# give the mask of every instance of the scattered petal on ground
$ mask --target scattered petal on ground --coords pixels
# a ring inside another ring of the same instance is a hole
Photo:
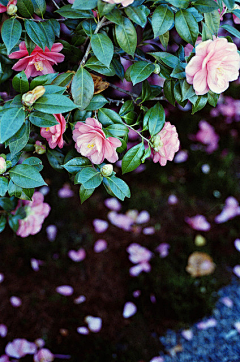
[[[207,329],[211,327],[215,327],[217,324],[217,323],[216,319],[212,318],[209,319],[205,321],[202,321],[197,324],[197,328],[200,329]]]
[[[143,229],[143,234],[146,235],[153,235],[155,232],[155,228],[153,227],[147,227]]]
[[[121,208],[121,203],[117,200],[119,199],[113,198],[109,198],[105,200],[104,203],[106,207],[113,211],[119,211]]]
[[[234,245],[237,250],[240,251],[240,239],[236,239],[234,242]]]
[[[129,318],[134,315],[137,311],[137,308],[135,304],[131,302],[127,302],[124,306],[123,313],[123,317],[125,318]]]
[[[46,227],[46,231],[48,240],[52,242],[53,241],[56,239],[57,233],[57,227],[54,225],[50,225]]]
[[[220,299],[223,304],[228,307],[231,308],[233,307],[233,303],[232,299],[231,299],[228,297],[224,297]]]
[[[240,278],[240,265],[236,265],[235,267],[234,265],[233,272],[236,276]]]
[[[101,233],[105,232],[108,228],[108,226],[109,226],[107,221],[99,219],[95,219],[94,221],[93,219],[93,224],[95,232],[97,233]]]
[[[77,332],[80,334],[87,335],[89,334],[89,331],[87,327],[83,326],[77,328]]]
[[[169,253],[169,251],[168,251],[170,247],[171,246],[167,243],[162,243],[155,249],[158,253],[159,251],[159,256],[162,258],[166,257]]]
[[[74,303],[76,304],[80,304],[86,301],[86,297],[84,295],[80,295],[80,296],[74,299]]]
[[[104,239],[100,239],[96,241],[94,245],[94,251],[97,253],[99,253],[107,249],[107,243]]]
[[[56,288],[56,292],[64,296],[70,296],[72,295],[74,291],[72,287],[68,285],[61,285],[63,286],[59,286]]]
[[[2,283],[4,279],[4,276],[1,272],[0,274],[0,283]]]
[[[192,340],[193,336],[193,331],[190,329],[185,329],[187,330],[183,330],[181,333],[184,338],[189,341]]]
[[[169,206],[170,205],[174,205],[178,203],[178,199],[176,195],[172,194],[170,196],[169,194],[168,201]]]
[[[62,188],[60,190],[59,188],[58,195],[61,198],[68,198],[73,197],[74,193],[71,189],[69,184],[64,184]]]
[[[88,316],[84,318],[86,319],[85,320],[88,325],[89,330],[92,332],[96,333],[100,331],[102,327],[102,319],[98,317]]]
[[[7,333],[8,329],[7,331],[7,326],[3,324],[0,324],[0,337],[4,338],[5,336],[6,338]]]
[[[11,303],[13,307],[17,307],[21,306],[22,302],[20,298],[15,296],[11,296],[13,297],[10,297],[10,303]]]
[[[9,342],[6,347],[5,349],[5,353],[10,357],[19,358],[21,358],[28,354],[33,354],[35,353],[37,348],[36,347],[35,343],[29,342],[25,339],[16,339],[12,341],[14,342]]]
[[[78,251],[72,250],[71,249],[68,253],[68,257],[75,262],[79,262],[85,259],[86,257],[86,253],[84,249],[82,248],[81,247]]]

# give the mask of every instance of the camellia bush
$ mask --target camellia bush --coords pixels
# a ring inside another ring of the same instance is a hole
[[[86,0],[68,0],[69,4],[65,6],[62,1],[28,0],[0,0],[1,19],[0,70],[1,93],[2,97],[0,125],[0,204],[1,208],[0,231],[4,230],[6,223],[21,237],[37,234],[50,210],[49,205],[43,202],[43,195],[35,189],[47,184],[41,174],[45,156],[54,172],[67,172],[73,183],[78,184],[81,204],[88,199],[97,187],[104,187],[108,194],[122,200],[130,197],[130,188],[122,178],[124,174],[133,171],[148,159],[162,167],[172,160],[181,146],[176,127],[166,120],[164,108],[168,102],[173,105],[183,107],[190,101],[193,114],[204,108],[207,103],[215,108],[219,97],[229,86],[230,82],[238,79],[240,59],[237,48],[230,35],[240,38],[240,32],[229,24],[221,25],[221,20],[229,12],[237,24],[240,20],[240,8],[237,1],[231,0]],[[129,148],[128,137],[136,134],[138,142]],[[122,174],[114,172],[114,163],[121,163]],[[218,35],[220,30],[226,33],[226,37]]]

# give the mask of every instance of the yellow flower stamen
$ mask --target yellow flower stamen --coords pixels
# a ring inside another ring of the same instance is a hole
[[[37,71],[42,71],[43,70],[43,66],[42,61],[37,61],[39,62],[35,62],[34,65]]]

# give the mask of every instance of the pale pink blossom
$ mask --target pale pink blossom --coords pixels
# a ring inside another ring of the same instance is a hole
[[[190,44],[188,44],[184,47],[184,51],[185,57],[188,57],[191,53],[194,48],[192,44],[188,43]],[[201,44],[202,38],[200,35],[197,39],[196,44],[195,42],[195,46],[199,44],[200,42]]]
[[[76,142],[75,147],[78,152],[84,156],[90,159],[92,163],[96,164],[100,164],[106,159],[112,163],[116,162],[118,159],[118,155],[116,149],[121,146],[121,141],[116,138],[112,137],[106,137],[102,129],[102,124],[97,120],[93,118],[87,118],[85,123],[81,122],[77,122],[73,131],[73,140]]]
[[[13,307],[20,307],[22,304],[22,302],[20,298],[15,296],[11,296],[13,297],[10,297],[10,303],[11,303]]]
[[[193,217],[186,217],[185,220],[189,225],[191,228],[195,230],[206,231],[210,230],[211,227],[209,223],[203,215],[197,215]]]
[[[0,174],[1,176],[4,172],[5,174],[5,172],[7,168],[7,166],[5,158],[1,157],[0,158]]]
[[[82,248],[80,248],[80,249],[76,251],[74,250],[70,250],[68,253],[68,257],[72,260],[76,262],[79,262],[85,259],[86,257],[86,253],[84,249]]]
[[[52,362],[54,360],[54,356],[50,351],[50,350],[45,348],[41,348],[35,355],[34,353],[34,359],[33,357],[34,362]]]
[[[24,219],[19,220],[19,227],[16,234],[22,237],[26,237],[30,235],[35,235],[40,231],[45,218],[47,217],[50,211],[50,206],[46,203],[44,203],[44,196],[39,192],[35,192],[32,197],[32,201],[25,200],[20,202],[18,205],[20,207],[21,205],[25,206],[26,216]]]
[[[128,318],[129,318],[134,315],[137,311],[137,308],[135,304],[131,302],[126,302],[123,309],[123,317],[127,319]]]
[[[162,243],[155,249],[158,253],[159,251],[159,255],[161,258],[165,258],[169,253],[169,251],[168,251],[170,247],[171,246],[167,243]]]
[[[110,4],[120,4],[124,7],[126,7],[134,2],[134,0],[102,0]]]
[[[40,47],[36,45],[34,49],[29,56],[25,42],[21,42],[19,45],[19,51],[14,52],[9,55],[9,59],[21,59],[11,68],[18,72],[24,70],[27,77],[35,77],[41,75],[53,73],[55,72],[51,65],[63,62],[64,58],[64,55],[58,53],[62,50],[63,46],[61,43],[54,43],[50,51],[46,46],[44,52]]]
[[[59,286],[56,288],[56,292],[64,296],[70,296],[72,295],[74,291],[72,287],[68,285],[61,285],[63,286]]]
[[[185,70],[186,72],[186,79],[188,83],[193,85],[196,95],[204,95],[210,90],[218,94],[224,92],[229,86],[229,82],[238,79],[239,73],[239,65],[240,57],[237,51],[237,47],[234,43],[230,43],[224,38],[215,38],[217,39],[204,41],[196,46],[196,55],[192,57]]]
[[[161,166],[165,166],[167,162],[168,161],[172,161],[176,152],[179,150],[180,144],[178,137],[178,134],[176,130],[176,127],[170,124],[172,123],[169,122],[165,122],[164,126],[160,132],[155,136],[152,138],[153,148],[152,147],[153,162],[155,163],[159,162]]]
[[[63,142],[64,144],[63,137],[63,133],[65,132],[66,126],[66,121],[62,114],[54,114],[55,119],[57,120],[58,124],[51,127],[45,128],[41,128],[40,131],[41,136],[47,140],[50,148],[53,149],[57,147],[58,146],[59,148],[63,148]]]
[[[4,12],[8,11],[10,5],[17,5],[17,0],[12,0],[8,1],[8,2],[7,6],[5,6],[1,4],[0,5],[0,13],[4,13]]]
[[[206,145],[207,145],[206,152],[211,153],[215,151],[218,147],[219,135],[216,134],[214,128],[207,122],[203,120],[202,119],[199,123],[199,130],[195,136],[194,139]]]
[[[119,211],[121,208],[121,203],[117,200],[119,199],[113,198],[107,198],[104,202],[105,206],[111,210],[115,211]]]
[[[99,253],[105,250],[106,250],[107,246],[107,242],[103,239],[100,239],[96,241],[94,245],[94,251],[97,253]]]
[[[96,333],[100,331],[102,327],[102,319],[98,317],[91,316],[87,316],[86,315],[85,320],[88,325],[88,329],[92,332]]]
[[[202,321],[197,324],[197,328],[200,329],[207,329],[211,327],[214,327],[218,324],[217,323],[216,319],[212,318],[209,319],[205,321]]]
[[[0,324],[0,337],[5,338],[7,334],[8,330],[6,325],[2,324]]]
[[[6,347],[5,349],[5,353],[10,357],[19,358],[21,358],[27,355],[28,354],[33,354],[35,353],[37,348],[36,347],[35,343],[29,342],[25,339],[19,339],[14,339],[13,342],[9,342]]]
[[[225,201],[225,205],[221,213],[215,217],[215,221],[217,224],[226,222],[227,221],[235,217],[236,216],[240,215],[240,207],[238,202],[235,198],[230,196]]]
[[[94,231],[97,233],[101,233],[105,232],[108,228],[109,225],[107,221],[99,219],[94,219],[93,221]]]

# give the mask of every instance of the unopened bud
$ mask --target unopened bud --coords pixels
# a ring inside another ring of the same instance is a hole
[[[157,63],[153,64],[155,65],[155,71],[154,69],[153,73],[158,74],[160,73],[160,68],[159,64],[155,64]]]
[[[46,153],[46,145],[43,145],[42,142],[38,141],[37,140],[34,146],[35,148],[35,152],[40,155]]]
[[[32,106],[37,100],[38,99],[45,93],[45,88],[42,86],[38,86],[33,89],[33,90],[28,92],[24,94],[23,93],[22,100],[22,104],[28,107]]]
[[[7,166],[5,159],[2,157],[0,157],[0,174],[2,174],[6,172]]]
[[[16,14],[16,13],[18,9],[16,5],[12,4],[11,4],[7,6],[7,14],[11,16],[15,14]]]
[[[196,235],[195,240],[195,245],[198,246],[204,246],[206,243],[206,239],[201,235]]]
[[[103,177],[108,177],[112,175],[113,169],[113,165],[111,164],[107,164],[103,166],[102,166],[100,170],[101,173]]]

